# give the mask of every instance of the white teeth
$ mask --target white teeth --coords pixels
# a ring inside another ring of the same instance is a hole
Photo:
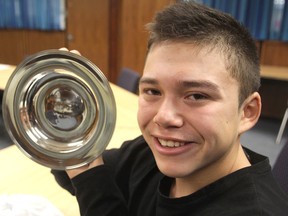
[[[182,146],[186,143],[182,142],[177,142],[169,140],[158,139],[161,145],[165,147],[170,147],[170,148]]]

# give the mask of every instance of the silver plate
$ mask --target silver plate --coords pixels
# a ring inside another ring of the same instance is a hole
[[[116,106],[114,96],[108,81],[100,69],[84,57],[66,51],[54,50],[47,50],[31,56],[22,62],[15,70],[8,81],[4,93],[2,106],[4,123],[10,136],[17,146],[30,158],[38,163],[51,168],[60,170],[76,168],[89,163],[103,153],[107,146],[111,138],[114,131],[116,119]]]

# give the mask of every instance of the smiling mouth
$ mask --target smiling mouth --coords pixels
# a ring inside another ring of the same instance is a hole
[[[172,148],[184,146],[185,144],[185,142],[181,142],[168,140],[165,140],[158,138],[158,140],[161,145],[161,146],[166,147]]]

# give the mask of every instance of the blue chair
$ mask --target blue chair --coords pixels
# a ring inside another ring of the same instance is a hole
[[[129,68],[123,68],[120,72],[117,82],[117,85],[135,94],[139,93],[138,92],[138,87],[140,78],[140,74],[133,70]]]
[[[282,189],[288,194],[288,139],[287,141],[283,147],[278,157],[277,158],[272,170],[274,176],[276,180],[279,184]]]

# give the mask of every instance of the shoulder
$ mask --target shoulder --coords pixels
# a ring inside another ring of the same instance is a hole
[[[243,209],[250,209],[251,211],[255,211],[255,215],[259,215],[256,212],[260,215],[286,215],[288,211],[288,196],[281,190],[274,177],[272,173],[272,169],[269,160],[266,156],[261,155],[246,148],[245,150],[251,162],[251,166],[238,171],[234,174],[231,175],[237,178],[238,190],[237,188],[238,193],[241,198],[239,200],[243,203],[242,207],[247,206]]]
[[[205,190],[205,194],[209,194],[209,196],[214,205],[213,211],[221,214],[214,214],[216,215],[277,215],[281,216],[287,215],[288,209],[288,200],[286,195],[281,191],[272,174],[271,167],[268,158],[252,151],[248,149],[244,149],[251,163],[251,166],[244,168],[232,173],[202,189],[201,191]],[[212,207],[211,206],[204,211],[210,211]]]

